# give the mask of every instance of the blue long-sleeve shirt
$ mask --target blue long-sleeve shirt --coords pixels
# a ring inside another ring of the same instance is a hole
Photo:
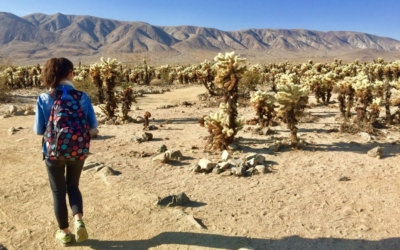
[[[33,130],[38,135],[43,135],[46,129],[47,124],[49,119],[52,106],[55,100],[47,93],[43,93],[39,95],[37,100],[36,107],[35,120]],[[90,129],[97,128],[98,124],[97,120],[91,101],[89,97],[86,93],[83,93],[80,102],[82,108],[88,119]],[[65,87],[68,92],[69,91],[75,88],[70,85],[62,83],[58,85],[57,90],[61,90]],[[46,156],[46,147],[43,147],[42,151]],[[68,95],[69,99],[73,100],[72,96]]]

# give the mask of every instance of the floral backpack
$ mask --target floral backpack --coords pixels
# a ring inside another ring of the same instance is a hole
[[[52,107],[48,123],[43,138],[47,151],[47,158],[50,160],[65,160],[63,161],[83,160],[88,156],[90,144],[90,129],[88,120],[80,104],[83,92],[74,89],[67,92],[65,87],[62,91],[56,90],[49,91],[49,95],[55,99],[54,103]],[[73,99],[67,97],[69,94]]]

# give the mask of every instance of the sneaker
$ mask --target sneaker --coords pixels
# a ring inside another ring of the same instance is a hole
[[[62,244],[64,246],[66,246],[70,244],[71,242],[71,235],[70,233],[66,234],[61,230],[57,230],[56,235],[56,240]]]
[[[80,242],[84,241],[88,239],[88,234],[86,229],[85,226],[84,222],[81,220],[77,220],[79,221],[75,221],[74,226],[75,232],[75,236],[76,242]]]

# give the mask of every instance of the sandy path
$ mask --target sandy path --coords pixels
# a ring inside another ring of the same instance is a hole
[[[213,109],[202,108],[196,96],[204,92],[202,87],[195,86],[184,89],[177,89],[161,94],[148,95],[137,100],[140,110],[131,112],[131,116],[142,115],[144,109],[149,110],[156,120],[150,122],[160,128],[152,131],[155,140],[140,144],[132,143],[131,138],[142,133],[142,126],[138,124],[100,126],[100,137],[92,141],[92,154],[88,160],[103,163],[121,173],[116,176],[107,176],[87,170],[82,174],[81,187],[84,199],[85,219],[90,236],[90,240],[74,245],[69,249],[202,249],[237,249],[247,246],[257,249],[378,249],[392,250],[400,249],[400,197],[400,170],[398,166],[400,147],[398,143],[389,142],[387,138],[400,139],[398,128],[384,130],[387,135],[369,143],[358,135],[343,134],[329,131],[338,126],[334,118],[338,109],[318,106],[310,110],[317,119],[314,123],[299,123],[301,137],[312,143],[303,151],[286,150],[274,153],[268,150],[272,136],[259,136],[243,131],[238,134],[240,149],[235,155],[240,158],[251,152],[257,152],[265,156],[268,162],[277,169],[274,173],[243,178],[210,174],[198,174],[188,171],[189,167],[203,157],[216,161],[220,159],[220,153],[208,154],[200,150],[192,150],[192,145],[202,149],[205,143],[206,130],[197,124],[197,119]],[[0,228],[0,243],[9,249],[61,249],[53,238],[57,228],[52,206],[52,199],[46,173],[40,155],[40,138],[32,133],[33,116],[17,116],[0,120]],[[156,164],[148,157],[136,157],[135,152],[155,153],[163,143],[170,149],[180,149],[185,157],[182,161],[169,164]],[[157,197],[162,197],[184,191],[196,203],[188,207],[164,208],[156,206]],[[366,156],[368,150],[379,145],[384,149],[384,156],[381,160]],[[168,109],[155,109],[162,105],[179,103],[181,101],[190,101],[198,103],[190,107],[179,106]],[[271,128],[275,131],[274,137],[288,137],[285,125]],[[239,114],[250,118],[255,115],[250,107],[240,107]],[[201,222],[205,228],[199,228],[188,219],[192,215]],[[7,130],[11,127],[23,127],[13,135],[9,135]],[[349,181],[338,181],[343,176],[349,177]],[[171,122],[159,127],[166,120]]]

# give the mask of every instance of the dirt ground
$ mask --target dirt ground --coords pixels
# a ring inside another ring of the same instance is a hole
[[[206,107],[196,96],[206,91],[201,85],[171,90],[162,94],[150,94],[137,99],[139,110],[130,111],[131,117],[142,116],[146,110],[151,113],[150,125],[158,126],[158,130],[152,130],[153,140],[139,144],[132,141],[133,136],[141,136],[143,125],[134,123],[122,125],[100,125],[100,135],[92,140],[91,153],[87,161],[102,163],[116,171],[117,175],[107,176],[93,170],[83,171],[80,185],[84,201],[84,216],[90,239],[81,243],[74,243],[69,249],[158,249],[259,249],[263,250],[282,249],[400,249],[400,192],[399,143],[400,135],[398,127],[382,129],[373,141],[369,142],[358,134],[338,133],[339,123],[335,118],[339,112],[337,107],[317,106],[306,110],[312,120],[298,124],[300,137],[309,143],[303,150],[284,149],[274,153],[269,148],[274,138],[288,138],[288,131],[284,124],[272,127],[273,135],[256,135],[245,131],[249,124],[237,136],[237,144],[241,147],[233,156],[241,157],[253,152],[264,155],[268,165],[274,167],[272,173],[241,178],[233,176],[194,173],[188,169],[203,157],[215,161],[221,160],[221,152],[208,154],[202,150],[206,142],[207,130],[198,124],[198,119],[211,111],[215,111],[217,107]],[[53,211],[52,198],[47,176],[40,150],[41,138],[32,132],[34,116],[21,115],[0,119],[0,244],[7,249],[62,249],[54,237],[57,225]],[[181,160],[166,164],[152,162],[151,158],[163,143],[169,149],[179,149],[184,156]],[[184,207],[161,207],[156,204],[159,197],[163,197],[184,192],[193,202]],[[21,106],[35,103],[38,91],[23,92],[19,90],[16,106]],[[250,106],[240,106],[239,115],[250,119],[256,115]],[[369,157],[366,152],[377,146],[383,147],[383,155],[381,159]],[[183,101],[196,102],[193,106],[174,105]],[[0,113],[4,113],[10,104],[1,104]],[[7,132],[11,127],[19,128],[12,136]],[[173,105],[167,109],[157,109],[163,105]]]

